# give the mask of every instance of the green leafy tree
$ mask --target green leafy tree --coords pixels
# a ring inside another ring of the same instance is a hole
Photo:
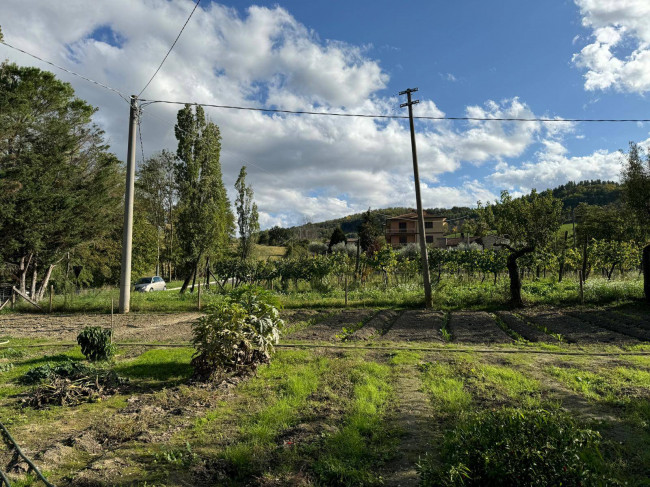
[[[642,253],[642,266],[644,277],[644,292],[646,301],[650,302],[650,244],[647,237],[650,232],[650,154],[646,154],[634,143],[630,143],[630,148],[624,163],[622,179],[624,190],[624,201],[637,218],[639,232],[639,239],[644,242]]]
[[[332,247],[337,244],[343,242],[343,243],[347,243],[347,239],[344,233],[340,227],[337,227],[333,232],[330,238],[330,240],[328,246],[328,251],[330,252],[332,251]]]
[[[251,186],[246,186],[246,166],[242,166],[237,180],[235,186],[237,193],[235,204],[237,215],[237,220],[239,232],[240,247],[240,257],[245,260],[250,257],[255,240],[256,233],[259,231],[259,218],[257,206],[253,201],[253,190]]]
[[[234,225],[234,219],[223,182],[220,158],[221,138],[218,126],[206,119],[203,108],[199,106],[193,111],[189,104],[178,112],[175,132],[178,143],[175,171],[178,195],[178,239],[182,254],[185,280],[181,288],[181,293],[185,292],[192,277],[196,278],[199,264],[203,258],[222,255],[228,248]]]
[[[361,249],[365,252],[372,252],[379,249],[378,240],[382,233],[382,223],[379,216],[372,213],[370,209],[369,209],[363,214],[361,222],[358,230],[359,242]]]
[[[175,157],[171,152],[164,150],[143,161],[138,170],[136,185],[137,199],[142,203],[141,207],[145,211],[147,220],[155,227],[156,231],[155,239],[157,252],[156,261],[156,274],[162,274],[161,267],[161,261],[163,253],[168,265],[169,275],[171,277],[171,267],[173,259],[173,217],[176,194],[176,185],[174,179],[174,171]]]
[[[513,199],[507,191],[502,191],[500,200],[494,204],[481,208],[479,214],[485,225],[496,230],[508,243],[504,242],[500,245],[510,251],[506,261],[510,282],[511,306],[518,307],[524,306],[521,294],[521,282],[517,260],[522,257],[544,247],[552,238],[560,227],[562,212],[562,203],[548,191],[540,194],[533,190],[529,196]]]
[[[0,249],[2,260],[11,263],[17,271],[17,282],[24,292],[28,273],[31,272],[31,292],[36,299],[42,298],[55,266],[79,245],[102,239],[112,231],[116,214],[119,214],[123,194],[122,171],[119,162],[115,156],[107,152],[103,132],[91,121],[96,109],[77,97],[69,84],[60,81],[50,72],[3,62],[0,66]],[[40,268],[46,270],[38,286]]]

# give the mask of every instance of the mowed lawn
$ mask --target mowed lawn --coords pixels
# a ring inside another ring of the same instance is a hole
[[[20,378],[33,366],[84,360],[77,346],[32,347],[46,339],[2,337],[0,351],[0,418],[21,446],[55,485],[167,485],[419,485],[444,485],[436,475],[447,471],[450,485],[474,485],[448,449],[465,441],[490,456],[490,421],[501,420],[499,441],[508,435],[508,424],[546,418],[530,430],[541,437],[562,432],[570,445],[585,444],[585,460],[599,477],[644,486],[650,476],[650,347],[641,332],[634,338],[628,333],[645,328],[645,316],[619,312],[619,320],[607,320],[607,312],[584,317],[575,311],[492,315],[485,313],[440,313],[417,310],[290,310],[286,338],[271,362],[250,375],[228,376],[210,385],[192,382],[191,346],[161,348],[122,344],[113,363],[105,365],[129,380],[118,393],[97,402],[35,409],[25,403],[34,386],[20,384]],[[12,472],[13,485],[40,485],[29,476]],[[6,448],[0,455],[0,468],[7,466],[11,456]],[[471,432],[466,425],[481,425]],[[626,325],[616,331],[615,323]],[[486,437],[477,440],[476,431]]]

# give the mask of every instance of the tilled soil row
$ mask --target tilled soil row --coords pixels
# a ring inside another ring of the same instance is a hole
[[[393,310],[382,310],[369,320],[363,327],[356,331],[350,336],[349,340],[367,340],[376,338],[387,332],[393,324],[399,317],[402,313],[401,311]]]
[[[425,310],[409,310],[404,312],[398,317],[390,328],[381,338],[382,340],[393,341],[443,342],[440,330],[442,326],[444,317],[443,313],[437,311]]]
[[[495,322],[493,318],[486,312],[452,312],[448,327],[449,331],[452,336],[452,342],[456,342],[472,344],[507,343],[512,343],[513,341]]]
[[[531,342],[545,342],[556,341],[556,340],[523,320],[510,311],[502,311],[495,314],[512,330],[523,337],[525,339]]]
[[[593,343],[606,343],[620,345],[637,342],[637,340],[619,333],[598,327],[592,325],[584,321],[557,311],[545,311],[541,312],[529,311],[523,311],[521,314],[527,319],[547,328],[550,333],[556,333],[562,335],[567,342],[572,343],[584,344]]]
[[[599,327],[643,341],[650,341],[650,331],[636,326],[631,322],[623,317],[616,316],[616,317],[600,312],[595,311],[583,312],[573,311],[566,314],[595,326]]]
[[[343,310],[316,323],[303,329],[290,334],[291,339],[322,341],[332,341],[336,340],[336,336],[342,333],[343,328],[351,329],[369,317],[375,311],[371,309],[358,309],[354,310]]]

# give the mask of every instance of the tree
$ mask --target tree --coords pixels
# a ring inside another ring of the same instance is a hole
[[[178,194],[178,240],[181,247],[185,280],[181,289],[181,293],[185,292],[190,280],[194,277],[193,286],[196,279],[197,270],[202,258],[221,254],[228,248],[234,225],[234,219],[223,182],[220,158],[221,138],[218,126],[206,119],[203,107],[197,106],[194,112],[189,104],[178,112],[175,132],[178,143],[175,171]]]
[[[77,97],[69,84],[57,80],[53,74],[34,68],[2,63],[0,67],[0,250],[3,261],[12,263],[17,270],[17,280],[22,291],[26,291],[26,276],[31,270],[31,293],[37,300],[42,298],[55,266],[72,250],[83,242],[88,243],[103,238],[111,231],[115,214],[119,214],[123,192],[122,171],[117,157],[107,152],[103,132],[91,121],[96,109]],[[39,268],[47,269],[37,288]]]
[[[372,214],[370,208],[363,214],[361,223],[358,230],[359,242],[361,249],[365,252],[370,252],[377,249],[377,240],[382,234],[382,223],[379,216]]]
[[[639,239],[645,243],[642,252],[642,266],[644,278],[644,293],[646,301],[650,303],[650,244],[647,239],[650,231],[650,154],[645,154],[645,161],[643,151],[635,143],[631,142],[627,158],[623,163],[622,181],[624,186],[624,201],[636,217],[639,230]]]
[[[171,281],[171,267],[173,259],[173,211],[176,198],[176,184],[174,180],[174,169],[175,157],[171,152],[163,150],[143,162],[139,168],[136,183],[137,199],[142,202],[142,207],[146,214],[147,219],[156,229],[157,256],[156,261],[156,274],[161,274],[161,255],[164,249],[161,243],[161,234],[165,243],[169,274],[169,278]]]
[[[240,240],[240,257],[245,260],[250,256],[254,242],[255,235],[259,230],[258,213],[257,206],[253,201],[253,191],[251,186],[246,186],[246,166],[242,166],[235,187],[237,191],[237,197],[235,203]]]
[[[506,263],[509,274],[510,282],[511,305],[515,307],[523,307],[523,301],[521,295],[521,283],[517,261],[521,257],[543,247],[550,241],[561,225],[562,203],[548,191],[539,194],[534,189],[529,196],[513,199],[507,191],[502,191],[500,200],[494,204],[479,208],[479,214],[485,225],[496,230],[499,235],[508,240],[500,245],[510,251]]]
[[[336,227],[331,236],[330,239],[328,247],[328,252],[332,252],[332,247],[340,242],[347,243],[347,239],[344,233],[340,227]]]

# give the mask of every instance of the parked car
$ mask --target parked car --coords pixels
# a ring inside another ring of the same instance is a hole
[[[135,290],[141,292],[148,292],[158,290],[166,290],[166,283],[161,277],[157,276],[151,277],[144,277],[138,280],[135,285]]]

